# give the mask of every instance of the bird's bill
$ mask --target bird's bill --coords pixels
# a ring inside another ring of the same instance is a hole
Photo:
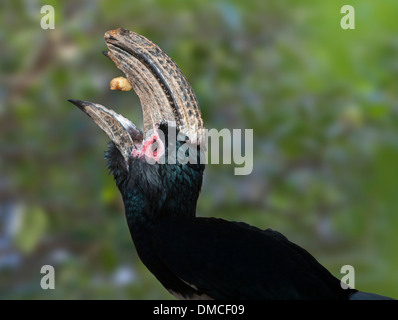
[[[142,131],[132,122],[114,111],[108,109],[102,105],[86,101],[76,100],[68,100],[89,116],[108,136],[114,143],[127,162],[133,149],[137,147],[135,146],[142,143],[143,137]]]
[[[157,128],[159,124],[164,123],[174,126],[188,137],[191,143],[202,144],[205,138],[205,131],[198,103],[190,85],[181,71],[172,59],[157,46],[146,38],[131,31],[120,28],[105,33],[105,41],[109,51],[103,52],[124,74],[139,98],[142,106],[144,133],[135,126],[132,122],[115,112],[95,103],[77,100],[69,100],[94,120],[97,125],[105,132],[114,143],[127,161],[131,155],[132,148],[139,148],[143,140],[144,135]]]
[[[161,123],[167,123],[175,126],[189,137],[192,143],[200,144],[201,138],[204,133],[204,127],[199,106],[191,86],[177,65],[167,54],[151,41],[140,35],[131,31],[120,28],[105,33],[105,41],[109,51],[105,53],[125,75],[135,92],[139,96],[143,112],[143,118],[144,134]]]

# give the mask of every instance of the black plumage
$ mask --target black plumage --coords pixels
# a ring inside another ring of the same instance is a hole
[[[126,75],[142,102],[144,115],[144,133],[127,119],[100,105],[78,100],[70,100],[93,119],[108,135],[112,140],[105,155],[108,165],[122,196],[127,221],[133,242],[141,260],[170,293],[179,298],[190,299],[373,299],[389,299],[378,295],[361,292],[351,288],[343,289],[340,282],[309,253],[299,246],[289,241],[284,235],[270,229],[262,230],[242,222],[231,222],[221,219],[196,217],[196,207],[201,187],[205,167],[201,160],[201,139],[193,139],[192,133],[200,135],[203,125],[198,104],[187,81],[173,61],[158,47],[143,37],[123,29],[106,32],[105,39],[110,51],[106,54]],[[188,162],[183,161],[188,152],[190,157]],[[188,145],[181,154],[177,152]],[[176,149],[177,153],[168,151]],[[169,132],[177,133],[169,136]]]
[[[358,290],[352,289],[343,289],[339,281],[310,254],[278,232],[270,229],[263,230],[241,222],[231,222],[221,219],[196,217],[196,203],[201,188],[204,165],[172,164],[148,164],[144,160],[132,158],[128,170],[122,156],[112,142],[106,154],[109,169],[114,175],[125,205],[125,212],[131,235],[141,260],[147,267],[168,290],[177,297],[187,299],[203,298],[220,299],[348,299]],[[159,126],[166,133],[167,127]]]

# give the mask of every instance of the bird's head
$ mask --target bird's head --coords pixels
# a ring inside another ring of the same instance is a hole
[[[114,176],[118,187],[122,194],[127,211],[144,210],[147,215],[172,213],[186,210],[190,214],[194,214],[197,200],[201,186],[204,168],[202,152],[205,141],[205,130],[197,100],[189,83],[174,61],[156,45],[142,36],[130,31],[120,28],[105,33],[105,41],[109,51],[103,52],[123,73],[140,99],[143,113],[143,130],[139,129],[135,124],[121,115],[99,104],[80,100],[69,100],[94,120],[94,121],[111,139],[106,155],[110,171]],[[180,198],[188,208],[178,208]]]

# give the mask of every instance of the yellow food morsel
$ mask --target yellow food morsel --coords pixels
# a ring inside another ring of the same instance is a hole
[[[111,80],[110,85],[110,89],[113,90],[124,91],[128,91],[132,89],[132,87],[131,85],[126,78],[122,77],[118,77]]]

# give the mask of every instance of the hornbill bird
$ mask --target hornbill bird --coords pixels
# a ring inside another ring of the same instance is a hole
[[[341,282],[304,249],[288,240],[283,234],[269,229],[263,230],[242,222],[232,222],[217,218],[206,218],[196,217],[196,206],[201,187],[205,167],[201,157],[202,147],[205,142],[205,129],[196,97],[189,83],[174,61],[156,45],[144,37],[131,31],[120,28],[105,33],[105,41],[109,51],[103,52],[125,75],[141,102],[143,113],[143,131],[125,117],[96,103],[77,100],[68,100],[92,118],[111,140],[105,154],[110,172],[114,177],[123,199],[128,226],[139,257],[146,266],[170,293],[181,299],[381,299],[390,299],[376,294],[361,292],[351,288],[343,289]]]

